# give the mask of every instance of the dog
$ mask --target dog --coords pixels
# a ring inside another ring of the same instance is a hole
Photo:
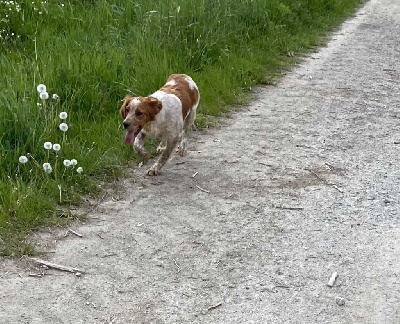
[[[143,145],[144,138],[148,135],[162,140],[158,148],[162,153],[153,166],[147,171],[147,175],[152,176],[158,175],[161,169],[169,159],[180,140],[178,154],[185,157],[187,149],[187,141],[186,137],[195,119],[200,97],[199,91],[197,85],[188,75],[182,74],[172,74],[167,80],[164,86],[154,93],[146,97],[134,97],[127,94],[120,109],[121,115],[123,119],[123,126],[127,131],[124,142],[127,146],[133,143],[134,147],[143,160],[147,161],[151,157],[145,149]]]

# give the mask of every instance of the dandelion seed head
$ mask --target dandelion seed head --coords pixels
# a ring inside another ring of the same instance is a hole
[[[60,144],[55,143],[54,145],[53,143],[53,150],[57,152],[60,151],[61,147]]]
[[[44,148],[48,150],[52,149],[52,143],[50,142],[45,142],[44,144]]]
[[[41,92],[39,95],[40,99],[45,100],[47,100],[49,98],[49,94],[46,92]]]
[[[59,115],[60,119],[61,119],[65,120],[68,116],[69,115],[65,112],[61,112]]]
[[[70,167],[71,165],[71,161],[67,159],[66,158],[63,162],[63,165],[66,167]]]
[[[43,84],[39,84],[37,87],[37,91],[40,93],[46,92],[47,90],[46,86]]]
[[[50,164],[51,163],[44,163],[43,165],[43,169],[46,173],[50,173],[52,172],[52,168]]]
[[[59,98],[60,97],[56,94],[53,94],[52,96],[52,100],[57,101]]]
[[[25,156],[20,156],[19,158],[19,162],[22,164],[24,164],[28,162],[28,158]]]
[[[76,171],[77,173],[81,174],[83,172],[83,168],[82,167],[78,167]]]
[[[75,159],[71,159],[70,161],[72,166],[73,166],[77,165],[77,160]]]
[[[62,123],[59,125],[59,129],[64,132],[66,132],[68,129],[68,125],[66,123]]]

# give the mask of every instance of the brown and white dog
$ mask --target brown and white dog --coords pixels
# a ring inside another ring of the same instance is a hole
[[[129,95],[126,96],[120,110],[121,115],[123,119],[123,125],[127,132],[125,139],[125,144],[132,144],[136,150],[143,159],[148,160],[149,154],[145,149],[142,142],[147,134],[155,138],[162,139],[158,149],[162,151],[161,155],[154,165],[147,171],[147,175],[157,175],[161,169],[169,159],[179,141],[179,154],[183,157],[186,153],[186,149],[187,143],[186,136],[190,129],[196,116],[196,109],[199,103],[200,96],[198,88],[192,78],[184,74],[172,74],[162,88],[147,97],[133,97]]]

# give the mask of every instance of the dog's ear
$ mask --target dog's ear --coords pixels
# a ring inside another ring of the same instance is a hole
[[[132,96],[128,95],[126,95],[124,99],[124,101],[120,109],[120,113],[122,118],[125,119],[127,115],[127,107],[133,98]]]
[[[162,108],[162,102],[156,98],[152,97],[148,97],[147,100],[148,105],[150,109],[150,114],[151,114],[153,118],[159,113]]]

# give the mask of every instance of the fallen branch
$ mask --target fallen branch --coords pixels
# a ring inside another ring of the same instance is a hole
[[[36,258],[29,257],[28,259],[40,264],[47,266],[47,267],[63,271],[74,273],[78,272],[83,273],[85,273],[85,271],[80,269],[67,266],[60,265]]]

